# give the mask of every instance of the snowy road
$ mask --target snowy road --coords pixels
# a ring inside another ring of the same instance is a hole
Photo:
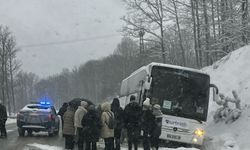
[[[7,140],[2,138],[0,140],[0,149],[3,150],[32,150],[36,149],[38,150],[41,148],[37,148],[34,146],[31,145],[34,143],[38,143],[44,145],[51,145],[61,147],[63,147],[64,143],[64,141],[62,137],[60,136],[48,137],[47,133],[34,133],[32,137],[28,136],[23,137],[19,137],[18,134],[16,125],[15,123],[13,124],[9,124],[6,126],[8,134]]]
[[[18,136],[17,128],[15,123],[10,123],[12,124],[7,124],[6,128],[7,128],[8,135],[7,139],[1,138],[0,141],[0,150],[63,150],[64,144],[64,140],[62,136],[61,135],[61,131],[59,135],[60,136],[56,136],[50,137],[45,132],[33,133],[33,136],[29,136],[21,137]],[[104,143],[98,143],[98,150],[103,150]],[[198,150],[193,148],[188,149],[182,148],[177,149],[180,150]],[[162,148],[160,149],[163,150],[172,150],[174,149]],[[127,150],[126,146],[121,149],[123,150]],[[138,149],[141,150],[143,149]]]

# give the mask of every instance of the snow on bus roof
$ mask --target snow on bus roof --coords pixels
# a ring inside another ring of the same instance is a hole
[[[143,66],[132,73],[126,78],[122,81],[124,81],[128,79],[132,76],[143,70],[144,70],[148,73],[149,73],[149,69],[153,67],[154,66],[159,66],[171,68],[176,69],[188,71],[194,72],[206,75],[208,75],[208,74],[200,70],[192,68],[180,66],[168,64],[166,64],[153,62],[145,66]]]
[[[180,66],[170,64],[166,64],[153,62],[148,65],[149,66],[159,66],[166,67],[170,68],[183,70],[188,71],[194,72],[202,74],[208,75],[208,74],[200,70],[192,68]]]

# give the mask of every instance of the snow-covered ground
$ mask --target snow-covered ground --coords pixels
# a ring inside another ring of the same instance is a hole
[[[207,130],[207,136],[210,138],[205,142],[206,150],[249,150],[250,148],[249,138],[250,138],[250,104],[250,67],[250,46],[245,46],[231,53],[219,61],[215,63],[211,66],[204,68],[203,71],[207,72],[211,77],[211,82],[217,85],[221,93],[225,94],[225,96],[232,97],[232,90],[235,90],[238,94],[241,100],[241,105],[243,109],[241,117],[239,119],[232,123],[225,124],[225,122],[215,123],[213,121],[213,115],[215,111],[219,106],[214,102],[210,100],[209,110],[209,114]]]
[[[35,143],[31,144],[28,144],[27,147],[24,148],[24,150],[31,150],[35,149],[44,150],[63,150],[63,148],[61,147],[46,145]],[[179,148],[175,149],[167,148],[161,148],[158,150],[198,150],[194,148]],[[98,144],[98,147],[102,147],[103,149],[103,144],[99,145],[101,144]],[[121,150],[126,150],[129,148],[123,148],[125,147],[121,148]],[[144,150],[141,148],[137,149],[140,150]]]

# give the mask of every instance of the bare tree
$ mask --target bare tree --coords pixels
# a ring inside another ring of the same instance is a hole
[[[125,4],[127,5],[128,13],[127,17],[123,17],[122,19],[126,22],[127,26],[122,30],[130,35],[138,37],[139,32],[142,30],[146,32],[148,34],[157,38],[157,42],[160,44],[161,48],[162,62],[166,64],[166,58],[164,40],[164,21],[166,21],[165,15],[163,0],[124,0]],[[149,40],[153,40],[151,39],[145,39],[146,41]]]
[[[18,69],[19,68],[19,64],[17,63],[16,56],[17,51],[16,47],[16,43],[15,39],[13,35],[9,30],[8,27],[0,26],[0,48],[1,74],[1,94],[4,104],[8,106],[8,110],[10,114],[11,113],[13,104],[15,107],[14,89],[14,85],[13,81],[14,75],[14,71]],[[15,111],[15,108],[13,108],[13,111]]]
[[[242,41],[244,44],[248,44],[248,37],[249,33],[248,28],[248,20],[249,22],[248,15],[249,15],[248,8],[248,0],[242,0],[242,6],[241,4],[242,14]]]
[[[176,0],[172,0],[172,2],[174,6],[174,11],[176,22],[177,30],[179,38],[179,44],[181,48],[182,54],[182,56],[183,64],[181,65],[186,66],[186,64],[185,51],[183,45],[183,44],[181,31],[180,26],[178,14]]]

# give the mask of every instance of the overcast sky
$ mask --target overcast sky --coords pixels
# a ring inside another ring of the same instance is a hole
[[[18,54],[18,59],[20,59],[22,63],[22,69],[29,72],[33,72],[37,74],[41,77],[46,77],[46,76],[61,72],[62,68],[72,68],[86,62],[87,60],[100,58],[108,55],[112,53],[121,39],[121,34],[119,31],[124,23],[119,19],[125,14],[125,10],[122,4],[119,0],[0,0],[0,24],[7,25],[16,37],[18,46],[22,49]]]

